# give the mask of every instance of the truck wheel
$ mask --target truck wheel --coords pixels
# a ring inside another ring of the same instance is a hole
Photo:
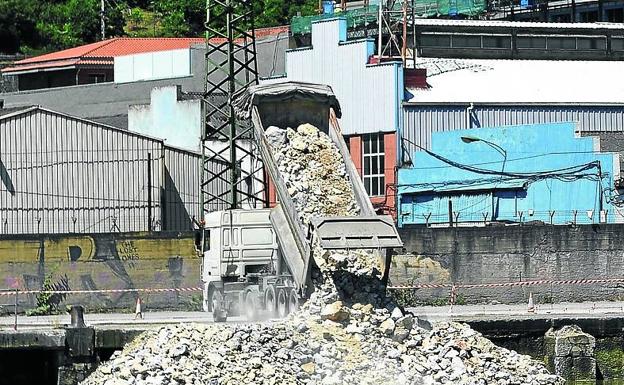
[[[288,314],[288,306],[285,289],[280,289],[278,290],[277,301],[277,309],[278,317],[281,318],[285,318]]]
[[[223,297],[220,291],[217,289],[213,287],[213,288],[209,289],[209,311],[215,311],[221,307],[223,301]]]
[[[288,302],[288,308],[290,314],[299,310],[299,297],[295,289],[290,289],[289,293]]]
[[[268,285],[266,289],[264,294],[265,300],[265,309],[268,313],[268,315],[272,318],[274,317],[276,313],[276,309],[277,299],[275,286],[271,285]]]
[[[207,312],[212,312],[214,308],[214,300],[213,296],[215,291],[213,286],[209,286],[207,290],[204,293],[203,303],[202,306],[204,311]]]
[[[258,309],[258,301],[254,292],[249,291],[246,295],[245,300],[245,314],[248,321],[253,321],[257,319]]]
[[[223,307],[222,300],[223,299],[222,295],[218,290],[214,290],[211,297],[212,299],[212,304],[213,318],[214,322],[225,322],[227,319],[227,310]]]

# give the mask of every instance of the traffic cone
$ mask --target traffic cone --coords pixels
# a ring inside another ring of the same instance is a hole
[[[529,313],[533,313],[535,312],[535,308],[533,300],[532,293],[530,293],[529,296],[528,302],[528,306],[527,310]]]
[[[139,318],[143,319],[142,307],[142,303],[140,297],[137,297],[136,305],[135,310],[135,319]]]

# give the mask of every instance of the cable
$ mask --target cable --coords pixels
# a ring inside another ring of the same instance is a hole
[[[600,161],[594,161],[579,165],[562,168],[558,169],[543,171],[529,173],[517,172],[507,172],[497,171],[475,167],[470,165],[463,164],[449,159],[423,148],[404,138],[402,138],[410,143],[419,147],[429,155],[437,159],[454,167],[480,174],[504,176],[519,178],[539,178],[559,176],[564,177],[579,172],[585,171],[590,169],[597,168],[599,172],[601,171]]]

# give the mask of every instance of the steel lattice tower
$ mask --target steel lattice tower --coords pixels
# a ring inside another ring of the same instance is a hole
[[[207,0],[206,37],[207,41],[205,90],[204,99],[205,128],[202,138],[202,151],[203,169],[201,187],[201,197],[203,213],[219,210],[264,205],[265,180],[263,168],[255,144],[252,124],[248,121],[242,121],[236,118],[232,102],[238,94],[245,90],[248,86],[257,84],[258,76],[252,4],[251,0]]]
[[[414,0],[386,0],[379,3],[378,39],[377,46],[379,57],[400,57],[405,65],[407,64],[408,38],[408,29],[410,26],[414,27]],[[413,42],[412,51],[412,60],[415,60],[415,45]],[[387,38],[386,42],[382,41],[385,35]]]

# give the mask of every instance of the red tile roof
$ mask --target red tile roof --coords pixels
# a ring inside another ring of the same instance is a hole
[[[29,70],[54,67],[54,62],[61,62],[63,66],[67,65],[66,60],[75,60],[74,65],[83,64],[97,64],[112,65],[114,57],[133,54],[189,48],[193,44],[206,42],[204,38],[115,38],[38,56],[18,61],[11,67],[3,69],[2,72],[16,72],[24,70]]]
[[[189,48],[194,44],[205,44],[205,38],[115,38],[111,39],[25,59],[16,62],[10,67],[3,69],[2,73],[9,73],[73,65],[102,65],[113,66],[113,57],[142,53]],[[288,26],[275,27],[255,29],[256,38],[278,35],[290,31]],[[223,44],[223,39],[211,39],[212,44]]]

